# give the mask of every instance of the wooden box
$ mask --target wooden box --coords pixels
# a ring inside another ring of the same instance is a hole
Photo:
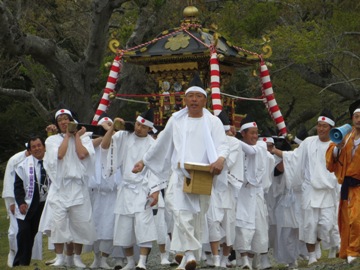
[[[211,192],[213,180],[213,174],[209,172],[210,170],[210,166],[206,164],[186,163],[184,163],[184,167],[188,172],[190,174],[190,178],[185,178],[184,180],[183,191],[187,193],[196,194],[211,195]]]

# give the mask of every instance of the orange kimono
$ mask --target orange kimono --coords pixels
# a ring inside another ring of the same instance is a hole
[[[335,159],[333,152],[336,145],[335,143],[331,143],[326,154],[326,162],[327,168],[330,172],[334,172],[341,186],[341,196],[339,208],[338,222],[341,241],[339,257],[345,259],[349,256],[356,257],[360,257],[360,144],[353,155],[352,151],[354,148],[354,132],[352,132],[345,137],[346,144]]]

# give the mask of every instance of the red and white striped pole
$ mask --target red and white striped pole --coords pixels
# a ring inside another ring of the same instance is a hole
[[[274,120],[278,129],[281,134],[285,136],[287,133],[287,131],[284,119],[282,115],[279,107],[276,102],[269,73],[268,69],[264,61],[262,59],[261,61],[260,70],[260,74],[262,85],[262,92],[266,99],[266,107],[268,108],[269,112]]]
[[[222,105],[220,91],[220,73],[218,60],[216,51],[214,50],[211,55],[210,62],[210,77],[211,75],[210,82],[211,94],[212,100],[212,104],[213,112],[215,116],[219,115],[223,108]]]
[[[120,56],[116,56],[112,64],[104,92],[97,109],[91,124],[93,125],[97,125],[99,118],[102,113],[106,112],[109,104],[110,103],[109,98],[109,94],[113,92],[114,92],[116,84],[121,68],[121,58]]]

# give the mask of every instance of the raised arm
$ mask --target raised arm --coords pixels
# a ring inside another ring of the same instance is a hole
[[[89,154],[88,150],[84,147],[81,140],[81,136],[85,134],[86,130],[86,128],[85,127],[81,127],[81,129],[75,133],[75,146],[77,155],[80,160],[82,160],[86,158]]]
[[[107,130],[107,131],[102,140],[101,147],[104,149],[109,149],[111,141],[112,135],[114,134],[115,128],[114,130],[115,122],[122,122],[124,125],[125,121],[121,118],[115,118],[114,121],[114,123],[110,126],[106,128]]]
[[[71,136],[73,136],[70,133],[66,132],[64,136],[64,138],[60,145],[58,149],[58,159],[61,160],[63,159],[67,151],[69,141],[70,137]]]

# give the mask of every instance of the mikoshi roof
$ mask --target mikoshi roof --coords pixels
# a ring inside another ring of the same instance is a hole
[[[228,72],[232,73],[233,69],[239,67],[247,67],[259,62],[259,55],[232,45],[229,41],[219,33],[214,30],[203,28],[195,17],[188,18],[184,9],[184,14],[185,18],[180,27],[166,30],[161,33],[154,39],[139,46],[134,50],[124,50],[123,57],[127,62],[150,67],[150,72],[156,72],[161,71],[197,69],[202,67],[196,66],[194,62],[203,62],[208,67],[209,62],[210,49],[213,45],[217,53],[221,55],[220,64],[224,67],[220,68],[223,72]],[[271,49],[268,45],[266,54],[271,54]],[[153,66],[151,65],[160,65],[164,63],[164,66]],[[227,66],[230,70],[224,70]],[[263,55],[264,59],[269,56]]]

